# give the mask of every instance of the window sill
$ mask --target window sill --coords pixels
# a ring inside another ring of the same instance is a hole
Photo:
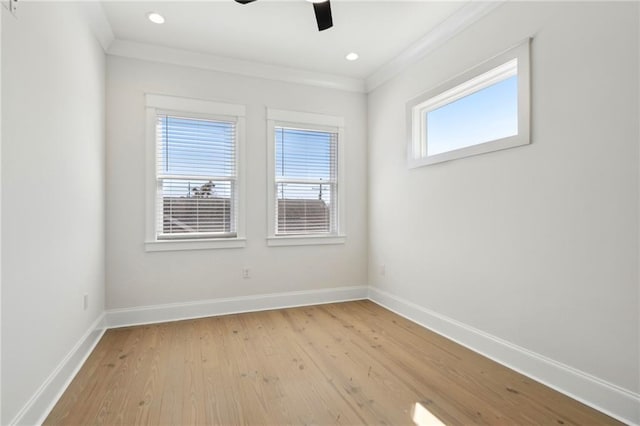
[[[221,249],[236,248],[242,248],[246,246],[246,238],[232,238],[230,239],[204,239],[182,240],[147,241],[145,243],[145,252],[170,251],[193,250]]]
[[[346,235],[316,236],[311,236],[306,235],[302,236],[272,236],[267,238],[267,246],[291,246],[314,245],[333,245],[344,244],[346,241]]]
[[[439,163],[493,152],[516,147],[530,144],[530,140],[528,135],[516,135],[510,137],[486,142],[434,155],[417,158],[409,160],[408,168],[411,169]]]

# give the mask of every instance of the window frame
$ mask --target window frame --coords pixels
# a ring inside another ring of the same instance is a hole
[[[245,228],[245,180],[243,162],[245,150],[245,123],[246,109],[244,105],[226,103],[164,95],[151,94],[147,93],[145,97],[146,105],[146,210],[145,251],[149,252],[158,251],[192,250],[234,248],[246,247]],[[220,121],[234,121],[236,126],[235,166],[236,170],[235,179],[236,203],[236,237],[174,238],[168,238],[158,239],[157,228],[158,221],[156,208],[158,181],[156,158],[156,118],[160,115],[174,115],[179,117]]]
[[[345,178],[344,119],[340,117],[321,114],[267,108],[267,242],[267,246],[290,246],[309,245],[342,244],[346,243],[346,191]],[[312,131],[331,132],[337,133],[337,161],[336,197],[335,232],[326,234],[276,235],[276,195],[275,154],[276,150],[275,143],[275,130],[278,126]]]
[[[517,45],[481,63],[436,87],[408,101],[406,105],[407,125],[407,146],[408,168],[414,168],[481,154],[531,144],[530,131],[530,49],[531,39],[527,39]],[[428,147],[426,121],[426,114],[450,103],[471,95],[504,80],[505,66],[513,60],[517,60],[518,92],[518,134],[432,155],[428,155]]]

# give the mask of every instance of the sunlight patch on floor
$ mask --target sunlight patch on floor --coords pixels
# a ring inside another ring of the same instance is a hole
[[[433,414],[425,407],[421,403],[417,402],[414,404],[412,419],[417,426],[447,426]]]

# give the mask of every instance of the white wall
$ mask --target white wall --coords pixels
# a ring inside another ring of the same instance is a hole
[[[2,311],[2,258],[1,251],[2,247],[1,218],[2,214],[1,197],[2,190],[1,169],[2,171],[1,162],[2,140],[2,107],[2,95],[1,86],[2,80],[0,77],[0,323],[1,325]],[[2,421],[2,379],[1,381],[2,373],[2,328],[0,324],[0,424]],[[2,69],[1,65],[2,54],[1,56],[2,40],[2,19],[0,15],[0,70]]]
[[[637,3],[515,3],[504,5],[368,97],[362,95],[115,57],[107,58],[107,201],[105,206],[104,155],[105,59],[84,18],[72,3],[21,3],[17,21],[2,8],[2,277],[2,424],[9,422],[104,309],[104,277],[106,272],[108,308],[118,308],[300,290],[370,284],[393,294],[632,391],[639,392],[638,195],[638,118],[640,114],[638,7]],[[144,253],[144,92],[209,99],[247,105],[247,248],[239,249]],[[533,36],[533,145],[408,171],[405,161],[405,101],[529,36]],[[345,116],[347,140],[347,243],[339,246],[266,247],[266,107]],[[90,294],[90,310],[82,311],[82,293]],[[252,279],[241,279],[241,267],[251,267]],[[386,276],[379,275],[379,265],[386,264]],[[104,232],[107,223],[106,254]]]
[[[121,308],[291,291],[367,285],[366,250],[366,99],[364,95],[143,61],[109,56],[107,63],[107,308]],[[145,253],[143,245],[145,234],[145,93],[165,94],[247,105],[246,127],[247,209],[247,248]],[[286,247],[267,247],[266,150],[266,107],[320,113],[345,117],[346,127],[347,240],[345,245]],[[241,269],[246,266],[251,269],[251,279],[242,279]]]
[[[638,309],[638,75],[638,4],[629,2],[602,3],[514,2],[505,4],[428,56],[369,95],[369,282],[377,288],[632,391],[639,392]],[[410,170],[406,167],[405,104],[411,98],[532,35],[532,145]],[[386,275],[380,275],[380,264],[386,264]]]
[[[91,33],[86,20],[77,5],[69,3],[40,3],[20,2],[17,20],[2,8],[2,226],[2,425],[12,420],[104,310],[104,223],[105,211],[104,148],[105,58],[102,49]],[[89,310],[83,310],[83,293],[89,293]]]

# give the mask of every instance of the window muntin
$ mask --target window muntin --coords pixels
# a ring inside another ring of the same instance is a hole
[[[275,211],[274,236],[292,235],[337,235],[337,190],[338,132],[313,129],[297,128],[276,125],[274,129],[275,195]]]
[[[529,134],[529,89],[529,39],[520,45],[479,65],[434,89],[409,101],[407,105],[409,142],[409,167],[416,167],[522,145],[530,143]]]

